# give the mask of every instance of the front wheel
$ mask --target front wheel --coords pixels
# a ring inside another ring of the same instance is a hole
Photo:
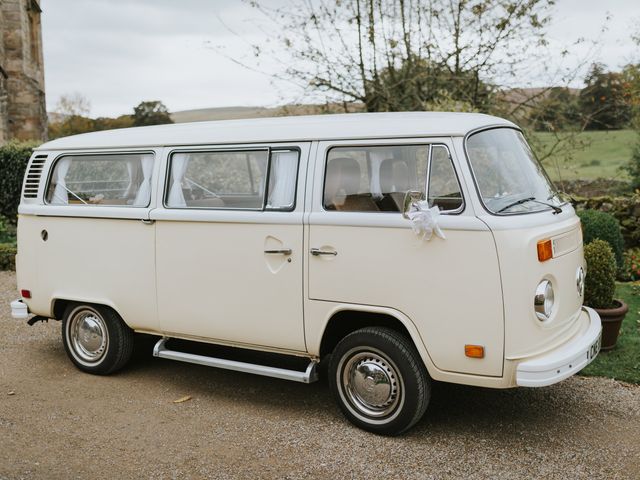
[[[397,435],[412,427],[424,414],[430,398],[430,380],[421,358],[410,340],[394,330],[381,327],[368,327],[353,332],[340,341],[333,352],[329,369],[329,381],[334,396],[345,416],[356,426],[375,433],[387,435]]]
[[[131,356],[133,348],[133,331],[127,326],[116,312],[105,306],[89,304],[70,304],[65,311],[62,322],[62,334],[64,347],[71,361],[81,370],[93,374],[106,375],[120,369],[127,363]]]

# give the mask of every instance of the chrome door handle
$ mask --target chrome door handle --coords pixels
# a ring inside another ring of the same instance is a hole
[[[265,250],[264,253],[267,254],[279,254],[286,255],[288,256],[292,254],[292,249],[273,249],[271,250]]]
[[[323,250],[316,248],[311,248],[310,253],[315,256],[326,255],[338,256],[337,255],[337,251],[329,251]]]

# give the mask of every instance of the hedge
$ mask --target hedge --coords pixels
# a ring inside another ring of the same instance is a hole
[[[589,209],[594,209],[610,213],[619,221],[626,249],[628,248],[640,247],[640,192],[636,191],[633,195],[622,197],[603,196],[588,198],[574,198],[574,205],[578,210]]]
[[[11,244],[0,244],[0,271],[5,270],[15,270],[15,261],[16,249],[15,245]]]
[[[17,219],[17,211],[20,200],[21,190],[25,171],[30,157],[37,143],[31,142],[20,142],[12,141],[0,147],[0,215],[6,217],[8,221],[15,224]]]

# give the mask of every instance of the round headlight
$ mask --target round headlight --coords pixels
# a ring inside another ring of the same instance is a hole
[[[549,280],[544,280],[539,283],[536,289],[534,300],[534,307],[537,318],[541,321],[547,320],[551,315],[554,302],[554,294],[552,285]]]

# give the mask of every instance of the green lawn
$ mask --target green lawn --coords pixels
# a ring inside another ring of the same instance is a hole
[[[612,350],[607,352],[601,352],[598,356],[581,374],[591,376],[602,376],[633,383],[640,384],[640,282],[633,283],[620,283],[617,287],[617,296],[625,301],[629,306],[629,311],[623,323],[616,347]]]
[[[548,173],[554,181],[559,177],[556,161],[560,168],[560,176],[565,180],[607,178],[608,179],[628,179],[627,173],[619,168],[626,164],[631,157],[633,147],[638,140],[638,134],[632,130],[619,130],[617,131],[596,131],[584,132],[578,135],[579,142],[585,144],[584,148],[575,148],[572,152],[572,158],[566,158],[562,155],[548,158],[543,162]],[[536,149],[536,140],[540,142],[538,149],[543,150],[550,147],[555,142],[554,137],[551,133],[533,133],[535,137],[532,142],[532,146]]]

